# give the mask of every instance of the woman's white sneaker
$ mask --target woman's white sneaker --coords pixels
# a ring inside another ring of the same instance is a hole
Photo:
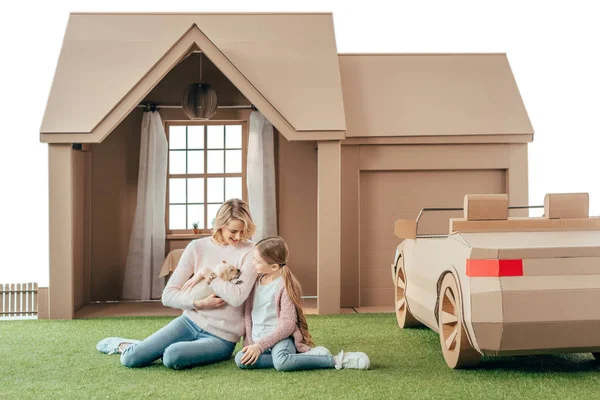
[[[128,339],[116,337],[110,337],[102,340],[97,343],[96,347],[100,352],[111,355],[112,354],[116,354],[120,353],[119,346],[123,343],[137,344],[141,341],[139,340]]]

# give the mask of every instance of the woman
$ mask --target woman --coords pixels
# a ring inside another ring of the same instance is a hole
[[[183,314],[141,342],[122,338],[108,338],[99,342],[97,346],[99,351],[109,354],[121,353],[121,363],[128,367],[147,367],[160,357],[167,368],[180,369],[209,364],[229,359],[232,355],[235,345],[244,333],[244,309],[243,304],[253,287],[256,279],[256,272],[253,266],[252,248],[253,244],[250,240],[256,230],[247,203],[238,199],[231,199],[224,203],[218,211],[214,223],[212,236],[192,241],[185,249],[175,270],[163,292],[162,301],[165,306],[183,309]],[[210,286],[215,294],[201,300],[192,299],[188,290],[182,290],[190,276],[204,268],[212,269],[224,260],[241,268],[240,279],[242,283],[237,284],[217,278],[211,281]]]

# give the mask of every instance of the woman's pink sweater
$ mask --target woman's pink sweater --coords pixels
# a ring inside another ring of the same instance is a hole
[[[165,306],[184,310],[183,314],[187,316],[201,328],[221,338],[231,342],[238,342],[244,332],[244,310],[243,305],[254,285],[257,276],[253,263],[252,251],[254,243],[249,241],[240,243],[236,246],[228,245],[219,245],[213,242],[210,236],[202,239],[194,240],[186,247],[176,268],[163,292],[162,301]],[[195,299],[191,297],[189,291],[182,292],[181,287],[190,277],[194,273],[205,267],[213,269],[224,260],[236,266],[241,270],[240,279],[242,283],[236,284],[216,278],[210,285],[216,295],[222,298],[226,303],[223,307],[206,309],[196,309],[193,304]]]

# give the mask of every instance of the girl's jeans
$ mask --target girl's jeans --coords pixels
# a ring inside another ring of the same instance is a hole
[[[279,342],[271,348],[259,356],[255,364],[251,365],[242,365],[241,360],[244,353],[241,351],[236,354],[235,361],[239,368],[249,369],[274,368],[279,371],[286,371],[286,372],[303,370],[333,368],[335,367],[333,356],[329,355],[316,355],[297,353],[293,340],[290,337]]]
[[[164,365],[169,368],[180,369],[209,364],[229,359],[233,353],[235,343],[224,340],[200,328],[186,316],[182,315],[174,320],[141,342],[128,347],[122,354],[120,359],[122,364],[131,368],[148,366],[161,357]]]

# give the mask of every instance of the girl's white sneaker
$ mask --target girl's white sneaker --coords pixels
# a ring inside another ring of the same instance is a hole
[[[323,346],[317,346],[313,348],[312,348],[308,351],[304,353],[299,353],[301,354],[314,355],[327,355],[331,356],[332,354],[328,349]]]
[[[370,362],[369,358],[366,353],[360,352],[344,352],[343,350],[335,357],[336,361],[335,368],[339,370],[343,368],[348,369],[362,369],[367,370],[370,366]]]

